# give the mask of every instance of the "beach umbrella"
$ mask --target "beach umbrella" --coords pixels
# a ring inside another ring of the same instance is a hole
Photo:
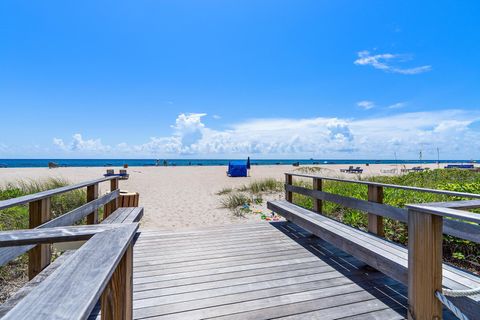
[[[246,163],[247,169],[250,169],[250,157],[248,157],[247,160],[247,165]]]

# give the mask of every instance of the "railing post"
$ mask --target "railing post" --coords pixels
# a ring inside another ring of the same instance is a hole
[[[384,230],[383,217],[370,213],[368,213],[368,231],[372,233],[376,234],[381,237],[384,237]],[[383,203],[383,187],[379,186],[372,185],[368,185],[368,201],[373,202],[379,203]]]
[[[312,198],[313,204],[313,210],[316,212],[321,214],[322,212],[322,200],[316,199],[317,198]],[[317,178],[313,178],[313,190],[323,191],[322,190],[322,179]]]
[[[133,246],[130,245],[113,274],[101,297],[101,320],[131,320],[133,317]]]
[[[408,318],[413,320],[434,319],[442,319],[442,303],[435,297],[435,292],[442,290],[442,217],[415,210],[409,209],[408,214],[408,314]]]
[[[44,268],[50,264],[51,260],[51,244],[42,244],[36,246],[28,252],[28,275],[30,280],[43,270]],[[29,203],[29,228],[33,229],[50,220],[51,218],[51,203],[50,198],[46,198],[41,200],[35,201]]]
[[[110,215],[112,213],[118,208],[118,198],[117,198],[113,200],[106,205],[104,211],[104,219]],[[119,178],[115,178],[111,180],[110,181],[110,191],[114,191],[118,189],[119,183]]]
[[[287,173],[285,175],[285,183],[286,187],[293,184],[293,179],[292,175],[291,175]],[[290,191],[285,190],[285,197],[286,201],[291,202],[293,202],[293,193]]]
[[[87,202],[90,202],[98,198],[99,192],[99,187],[98,183],[94,184],[87,187]],[[98,222],[98,208],[91,213],[87,216],[87,224],[97,224]]]

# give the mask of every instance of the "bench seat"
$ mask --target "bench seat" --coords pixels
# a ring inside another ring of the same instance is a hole
[[[320,214],[311,211],[284,200],[267,202],[268,208],[318,237],[330,243],[390,277],[406,285],[408,284],[408,252],[407,248],[374,235],[346,225]],[[447,264],[443,264],[443,287],[451,289],[468,289],[480,287],[480,277],[464,271]],[[472,319],[480,319],[480,295],[470,297],[448,298]]]
[[[121,207],[116,210],[101,222],[103,224],[109,223],[107,224],[118,223],[130,223],[139,222],[143,215],[144,210],[143,207]]]
[[[75,253],[75,249],[66,251],[52,263],[43,270],[36,276],[21,288],[12,296],[2,304],[0,306],[0,319],[7,313],[34,289],[39,285],[50,275],[56,270],[70,257]],[[132,223],[139,222],[143,216],[144,211],[143,207],[121,207],[116,210],[101,222],[101,224],[126,223]],[[100,309],[98,305],[92,312],[96,317],[99,313]]]

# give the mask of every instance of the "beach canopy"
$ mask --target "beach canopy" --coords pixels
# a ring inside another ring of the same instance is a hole
[[[247,175],[247,162],[245,161],[241,161],[238,160],[234,161],[230,161],[228,167],[227,175],[231,177],[246,177]]]

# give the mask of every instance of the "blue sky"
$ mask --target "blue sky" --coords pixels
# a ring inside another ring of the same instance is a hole
[[[5,1],[0,2],[0,157],[131,158],[214,158],[252,156],[256,158],[393,158],[395,151],[399,158],[417,158],[421,149],[425,158],[436,158],[436,148],[440,147],[442,158],[480,159],[480,1],[119,1]]]

